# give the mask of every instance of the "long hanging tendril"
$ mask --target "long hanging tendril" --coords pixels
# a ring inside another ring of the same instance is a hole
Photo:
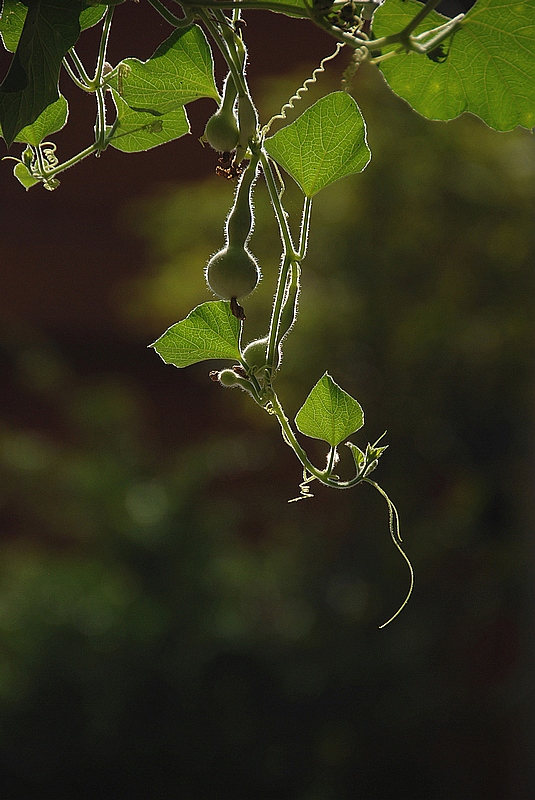
[[[393,621],[401,612],[408,602],[413,591],[414,585],[414,571],[411,562],[402,547],[402,540],[400,532],[400,525],[399,516],[396,508],[385,491],[374,481],[368,478],[364,478],[363,480],[374,487],[383,497],[387,503],[389,514],[389,524],[391,539],[405,561],[409,570],[410,580],[409,588],[406,596],[403,602],[396,612],[384,623],[378,627],[381,629],[385,627]]]
[[[344,42],[338,42],[333,53],[323,58],[318,67],[313,72],[310,78],[306,79],[302,85],[281,109],[280,113],[272,117],[267,124],[263,127],[262,132],[263,136],[267,135],[273,123],[277,120],[284,121],[287,117],[287,112],[293,110],[296,102],[300,101],[311,86],[317,82],[319,75],[325,72],[325,64],[336,57],[344,46]]]

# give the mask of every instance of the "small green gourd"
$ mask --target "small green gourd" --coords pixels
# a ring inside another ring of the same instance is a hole
[[[218,373],[218,378],[221,385],[225,387],[232,388],[238,387],[254,396],[254,390],[250,381],[245,378],[239,377],[233,369],[226,368]]]
[[[218,109],[208,121],[205,128],[203,139],[208,142],[213,149],[222,152],[231,152],[236,148],[239,138],[239,131],[235,115],[233,110],[237,94],[234,80],[229,72],[225,80],[223,91],[223,97],[221,105]]]
[[[249,342],[242,354],[244,360],[252,373],[257,373],[267,366],[268,358],[268,349],[269,337],[265,337]],[[276,350],[273,367],[275,371],[279,368],[282,355],[280,345]]]
[[[242,356],[250,370],[255,371],[264,367],[267,361],[267,355],[268,337],[263,337],[263,338],[255,340],[249,343],[244,350]]]
[[[226,300],[239,299],[248,295],[254,290],[260,278],[260,271],[256,260],[246,246],[254,225],[254,218],[252,204],[252,189],[256,173],[258,157],[254,157],[242,175],[236,193],[234,202],[227,219],[225,230],[226,245],[209,260],[205,270],[206,281],[210,289],[221,298]]]
[[[231,369],[225,369],[220,371],[218,377],[221,384],[226,387],[234,387],[238,385],[238,377],[236,373]]]

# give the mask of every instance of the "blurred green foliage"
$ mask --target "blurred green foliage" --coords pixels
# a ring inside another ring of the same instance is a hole
[[[115,298],[132,341],[94,342],[93,361],[103,358],[101,370],[87,369],[81,348],[8,323],[2,329],[8,399],[0,418],[0,515],[3,533],[0,572],[0,768],[6,800],[87,797],[280,800],[421,799],[512,800],[529,797],[530,546],[533,359],[533,304],[535,143],[524,130],[500,136],[469,116],[448,124],[430,124],[388,95],[379,78],[364,74],[355,91],[369,121],[372,164],[362,176],[338,183],[316,198],[298,323],[285,348],[280,394],[293,414],[325,369],[362,404],[367,416],[363,436],[372,441],[387,427],[390,448],[380,464],[380,480],[400,509],[406,548],[416,568],[416,592],[400,618],[384,631],[376,630],[405,595],[407,572],[388,538],[386,509],[366,486],[344,494],[318,488],[315,499],[287,506],[298,490],[299,470],[270,418],[239,393],[210,384],[205,363],[182,373],[138,352],[140,334],[148,341],[208,297],[202,273],[207,256],[221,245],[221,224],[232,199],[232,186],[216,178],[195,186],[168,186],[124,212],[129,225],[149,240],[146,274]],[[279,256],[265,190],[260,184],[255,197],[258,224],[251,244],[263,267],[265,280],[247,304],[246,340],[265,333]],[[300,211],[289,180],[285,198],[290,212]]]

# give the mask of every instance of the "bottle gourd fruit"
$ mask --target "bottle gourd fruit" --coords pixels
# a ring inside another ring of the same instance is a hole
[[[203,139],[214,149],[221,152],[231,152],[236,148],[240,135],[234,109],[237,93],[234,81],[230,72],[226,77],[223,89],[223,97],[221,105],[218,109],[208,121],[205,128]]]
[[[208,286],[216,295],[225,300],[237,300],[250,294],[256,287],[260,278],[260,271],[256,260],[246,246],[252,232],[254,221],[252,206],[252,189],[259,157],[253,157],[242,175],[236,193],[235,199],[226,222],[225,233],[225,246],[210,258],[205,269],[205,275]]]

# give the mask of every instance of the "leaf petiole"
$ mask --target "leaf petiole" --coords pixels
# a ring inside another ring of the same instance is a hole
[[[181,18],[176,16],[159,0],[149,0],[149,2],[158,13],[171,25],[176,28],[188,27],[193,22],[194,16],[187,13]]]
[[[85,91],[94,91],[91,80],[85,68],[74,47],[71,47],[68,53],[73,61],[80,77],[80,84]],[[66,57],[63,60],[64,65],[66,65]],[[73,77],[73,80],[77,81]]]
[[[92,92],[92,90],[88,84],[84,82],[79,78],[71,67],[66,57],[64,57],[62,61],[65,70],[71,79],[75,84],[79,88],[86,92]]]
[[[305,196],[301,220],[300,237],[298,253],[299,260],[303,260],[305,258],[307,250],[310,225],[312,206],[312,198]]]

